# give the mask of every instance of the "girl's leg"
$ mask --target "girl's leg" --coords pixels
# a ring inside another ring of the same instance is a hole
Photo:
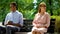
[[[44,34],[44,32],[41,32],[41,34]]]
[[[36,34],[37,32],[36,31],[32,31],[32,34]]]
[[[37,34],[41,34],[41,32],[39,31],[37,31]]]
[[[42,31],[39,32],[42,34],[44,34],[44,32]]]

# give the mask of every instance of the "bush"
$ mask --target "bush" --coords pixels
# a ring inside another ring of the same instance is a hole
[[[56,16],[55,28],[55,31],[60,32],[60,16]]]

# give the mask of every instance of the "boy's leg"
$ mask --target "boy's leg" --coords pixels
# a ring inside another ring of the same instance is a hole
[[[18,28],[14,27],[6,26],[6,34],[13,34],[18,31]]]
[[[6,30],[5,27],[0,26],[0,34],[5,34]]]

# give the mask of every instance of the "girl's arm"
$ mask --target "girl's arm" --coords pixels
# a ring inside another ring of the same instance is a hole
[[[50,15],[48,13],[46,19],[46,24],[44,25],[46,29],[47,28],[50,26]]]

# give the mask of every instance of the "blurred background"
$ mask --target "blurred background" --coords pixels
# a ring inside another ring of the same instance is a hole
[[[52,23],[52,25],[54,25],[53,27],[55,28],[53,28],[54,29],[54,32],[60,32],[60,0],[0,0],[0,22],[3,22],[3,21],[6,16],[8,12],[9,13],[10,12],[10,4],[11,2],[16,2],[18,7],[17,7],[17,10],[19,10],[23,14],[23,16],[28,23],[28,19],[30,21],[33,20],[35,15],[38,12],[38,5],[39,5],[39,3],[41,3],[41,2],[45,2],[47,6],[47,10],[46,11],[51,15],[51,20],[52,20],[52,22],[51,23]],[[30,24],[31,22],[27,24]],[[53,20],[54,20],[54,23]],[[52,22],[53,22],[53,23]],[[52,27],[51,27],[52,28]]]

